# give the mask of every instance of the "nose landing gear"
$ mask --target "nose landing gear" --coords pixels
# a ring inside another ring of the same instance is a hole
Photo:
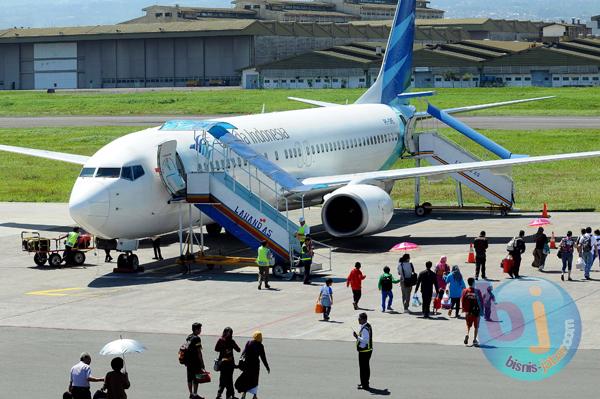
[[[139,265],[139,260],[138,256],[129,251],[119,255],[117,259],[117,269],[115,269],[115,272],[143,272],[143,267]]]

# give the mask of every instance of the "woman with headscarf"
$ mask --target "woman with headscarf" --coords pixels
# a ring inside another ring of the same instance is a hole
[[[218,360],[220,376],[217,399],[221,399],[223,391],[226,390],[226,399],[234,398],[233,374],[235,367],[234,354],[234,350],[238,352],[241,350],[233,338],[233,331],[231,327],[226,327],[223,332],[222,337],[216,342],[215,351],[219,353]]]
[[[241,394],[243,392],[242,399],[245,399],[247,393],[253,394],[253,399],[257,399],[257,395],[259,383],[260,361],[263,363],[268,373],[270,373],[270,368],[267,361],[263,344],[262,343],[262,334],[260,331],[256,331],[253,335],[253,339],[247,342],[243,352],[239,367],[242,371],[242,373],[235,382],[235,387]]]
[[[445,291],[446,285],[446,281],[445,283],[444,276],[449,273],[451,272],[450,267],[447,263],[447,257],[443,255],[440,259],[440,260],[436,266],[435,271],[437,279],[439,289],[444,289]]]
[[[452,311],[456,306],[456,315],[455,317],[459,318],[460,302],[461,297],[463,291],[466,287],[464,280],[458,266],[454,265],[450,273],[444,277],[445,282],[449,285],[449,294],[451,301],[451,307],[448,313],[451,317]]]

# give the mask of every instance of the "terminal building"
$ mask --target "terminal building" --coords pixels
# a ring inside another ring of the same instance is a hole
[[[413,63],[414,67],[413,86],[423,88],[502,86],[532,86],[551,87],[574,86],[600,86],[600,39],[575,39],[551,44],[481,40],[464,40],[459,42],[430,45],[415,45]],[[246,69],[243,74],[243,86],[249,88],[367,88],[376,80],[385,49],[385,42],[357,42],[349,45],[337,46]]]

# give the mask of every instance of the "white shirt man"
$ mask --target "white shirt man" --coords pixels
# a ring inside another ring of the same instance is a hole
[[[90,366],[91,360],[91,356],[85,352],[80,355],[80,362],[75,365],[71,368],[69,389],[74,399],[91,399],[90,382],[101,382],[105,380],[102,378],[96,378],[91,375],[91,370]]]

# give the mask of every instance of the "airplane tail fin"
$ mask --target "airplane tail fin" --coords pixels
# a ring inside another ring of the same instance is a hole
[[[373,86],[358,99],[356,103],[366,103],[389,104],[399,103],[401,101],[396,97],[405,91],[411,85],[413,50],[413,45],[415,33],[416,0],[399,0],[387,45],[382,65],[377,79]]]

